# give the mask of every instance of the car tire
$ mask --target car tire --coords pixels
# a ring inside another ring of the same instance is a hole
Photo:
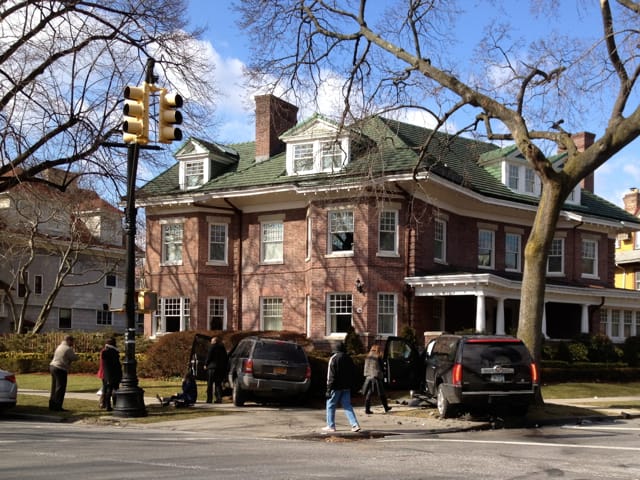
[[[232,401],[235,406],[243,406],[245,402],[245,395],[240,386],[238,378],[235,378],[233,382],[232,393]]]
[[[436,404],[438,412],[441,418],[447,418],[451,417],[452,412],[452,408],[443,391],[442,384],[439,384],[436,389]]]

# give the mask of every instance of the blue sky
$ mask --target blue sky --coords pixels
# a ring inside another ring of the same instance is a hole
[[[231,2],[226,0],[190,0],[191,22],[195,25],[208,27],[203,40],[209,43],[210,53],[216,68],[215,75],[216,87],[220,94],[217,98],[216,115],[217,122],[209,136],[222,143],[231,143],[254,140],[255,132],[252,93],[243,89],[239,81],[244,63],[248,60],[249,49],[246,38],[236,25],[236,17],[230,7]],[[632,187],[640,187],[640,140],[637,140],[597,170],[595,176],[595,193],[613,203],[622,207],[622,196]],[[590,26],[599,27],[600,22],[598,17],[585,17],[583,12],[576,9],[573,2],[562,2],[563,14],[563,24],[588,30]],[[508,3],[503,15],[515,26],[524,31],[531,26],[527,2],[517,0]],[[472,33],[477,31],[478,20],[476,11],[472,15],[468,15],[462,19],[460,31],[466,33],[461,48],[472,47],[474,40]],[[465,0],[459,4],[476,5],[476,0]],[[583,130],[598,132],[602,129],[590,128],[587,124]]]

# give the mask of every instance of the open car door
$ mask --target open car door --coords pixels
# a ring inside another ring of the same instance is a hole
[[[197,380],[207,380],[208,376],[205,367],[205,363],[211,341],[211,336],[196,333],[193,342],[190,356],[189,367]]]
[[[420,389],[423,379],[423,366],[421,361],[421,357],[416,348],[401,337],[388,337],[385,346],[383,361],[384,365],[385,384],[390,389]]]

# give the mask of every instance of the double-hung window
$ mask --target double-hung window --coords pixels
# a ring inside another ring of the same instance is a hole
[[[321,152],[322,170],[329,171],[340,170],[342,166],[342,162],[343,154],[342,149],[340,143],[336,142],[325,142],[321,144]]]
[[[505,269],[512,271],[520,271],[521,267],[521,235],[513,233],[506,233],[505,238]]]
[[[264,330],[273,330],[278,331],[283,329],[283,299],[279,297],[263,297],[261,304],[261,322]]]
[[[162,225],[162,265],[178,265],[182,263],[183,223],[168,223]]]
[[[378,296],[378,334],[385,335],[395,335],[396,317],[396,295],[389,293],[379,293]]]
[[[478,266],[482,268],[494,268],[494,231],[481,229],[480,228],[478,236]]]
[[[597,254],[598,246],[598,242],[594,240],[588,239],[582,239],[582,275],[588,277],[597,277],[598,273],[597,268],[597,262],[598,258]]]
[[[303,144],[293,145],[293,164],[295,173],[300,173],[309,172],[313,171],[314,164],[313,147],[313,143],[307,143]]]
[[[204,163],[201,159],[196,161],[186,161],[184,165],[185,187],[187,189],[200,187],[204,182]]]
[[[283,257],[284,225],[282,221],[261,222],[261,262],[266,263],[283,263]]]
[[[209,223],[209,262],[223,264],[227,264],[228,227],[228,225],[224,223]]]
[[[226,297],[209,297],[208,313],[209,321],[209,330],[222,330],[226,329]]]
[[[329,331],[328,332],[329,334],[340,333],[346,333],[352,325],[353,309],[352,294],[336,294],[329,294],[327,300],[327,309],[328,319],[327,323]]]
[[[564,238],[554,238],[552,241],[551,246],[548,257],[547,266],[547,274],[554,274],[559,275],[564,273]]]
[[[519,187],[519,166],[510,164],[507,166],[508,170],[508,185],[510,189],[517,191]]]
[[[329,240],[328,245],[329,253],[348,253],[353,252],[354,234],[354,215],[353,211],[347,210],[329,211]]]
[[[379,252],[385,254],[398,254],[398,210],[385,210],[380,212],[379,221]]]
[[[446,249],[447,227],[447,221],[440,219],[434,219],[434,260],[441,262],[446,262]]]

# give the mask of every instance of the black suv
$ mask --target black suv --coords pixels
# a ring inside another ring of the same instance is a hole
[[[401,363],[386,359],[387,380],[388,384],[400,383],[396,378],[403,375],[405,379],[409,371],[417,372],[425,382],[416,382],[412,385],[423,393],[429,399],[435,399],[440,416],[444,418],[449,417],[460,411],[480,411],[492,413],[500,412],[520,416],[525,416],[538,386],[538,372],[528,350],[522,341],[512,336],[460,335],[444,334],[431,340],[427,345],[421,361]],[[387,340],[387,350],[400,350],[403,340],[397,337],[393,337]]]
[[[248,398],[258,401],[288,400],[303,401],[310,387],[311,369],[307,356],[303,348],[295,342],[257,337],[246,337],[237,344],[230,354],[229,361],[229,382],[232,388],[233,405],[242,406]]]

